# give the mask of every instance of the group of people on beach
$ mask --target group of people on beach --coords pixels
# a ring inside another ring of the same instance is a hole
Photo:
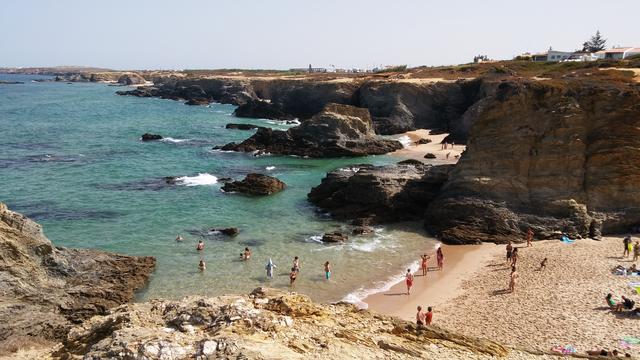
[[[407,295],[410,295],[410,291],[413,285],[414,281],[414,276],[411,269],[407,269],[405,276],[405,282],[407,289]],[[428,271],[428,261],[431,257],[425,253],[420,256],[421,264],[422,276],[426,276]],[[442,270],[444,263],[444,257],[441,246],[437,246],[436,255],[437,266],[438,270]]]
[[[605,300],[612,312],[621,312],[626,310],[635,313],[636,315],[640,315],[640,308],[635,308],[635,301],[623,295],[619,301],[615,299],[612,293],[608,293],[605,298]],[[630,235],[623,238],[623,253],[621,258],[627,258],[633,253],[633,257],[632,261],[637,261],[640,254],[640,245],[639,241],[633,241]],[[640,272],[637,268],[635,262],[628,269],[621,265],[617,265],[612,271],[614,274],[628,276],[636,276],[640,275]]]

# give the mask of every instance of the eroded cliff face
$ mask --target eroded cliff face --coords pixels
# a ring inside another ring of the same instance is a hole
[[[510,79],[498,83],[495,94],[485,99],[470,132],[467,148],[438,197],[428,208],[426,218],[427,228],[449,242],[503,241],[518,239],[530,226],[540,238],[553,236],[559,231],[578,236],[598,235],[600,228],[605,232],[631,231],[630,226],[640,224],[640,92],[637,85],[578,78],[562,80],[539,81]]]
[[[56,247],[43,235],[41,226],[20,214],[8,210],[4,204],[0,203],[0,354],[4,351],[4,345],[23,341],[28,344],[34,339],[43,339],[57,341],[64,339],[69,327],[97,314],[105,314],[108,309],[133,300],[135,290],[143,286],[155,265],[155,259],[151,257],[132,257],[95,250]]]

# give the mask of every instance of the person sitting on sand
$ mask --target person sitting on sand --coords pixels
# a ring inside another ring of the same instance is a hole
[[[206,265],[203,259],[200,259],[198,267],[200,271],[202,271],[206,270]]]
[[[610,351],[605,349],[599,349],[595,349],[586,351],[587,354],[593,356],[597,356],[610,357],[608,356],[618,357],[619,354],[617,350]]]
[[[511,241],[508,241],[508,243],[506,246],[506,256],[507,262],[510,262],[512,257],[513,247],[513,246]]]
[[[247,247],[245,247],[243,255],[243,259],[245,260],[249,260],[250,259],[252,254],[251,255],[251,250]]]
[[[325,276],[326,280],[330,280],[331,273],[331,269],[329,261],[326,261],[324,265]]]
[[[516,284],[517,284],[518,274],[515,266],[512,266],[511,270],[509,286],[509,290],[512,294],[515,290]]]
[[[427,308],[427,312],[425,315],[425,325],[431,325],[432,320],[433,316],[432,306]]]
[[[421,326],[424,325],[425,319],[425,315],[422,310],[422,308],[423,307],[419,306],[417,308],[416,320],[416,324],[417,326]]]
[[[295,256],[293,262],[293,267],[294,271],[299,272],[300,270],[300,261],[298,256]]]
[[[624,304],[621,302],[616,302],[613,297],[614,296],[610,293],[609,292],[605,298],[607,303],[611,310],[611,311],[616,312],[622,311]]]
[[[412,274],[410,269],[407,269],[407,272],[405,276],[406,279],[405,280],[407,288],[407,295],[410,295],[410,290],[413,284],[414,278],[413,274]]]
[[[204,249],[205,244],[204,244],[203,240],[199,240],[199,241],[196,248],[199,251],[205,250]]]
[[[421,256],[421,261],[422,275],[425,276],[427,275],[428,269],[428,259],[430,258],[426,253]]]
[[[178,242],[182,242],[183,240],[183,239],[180,234],[178,234],[175,240]]]
[[[635,305],[635,301],[628,298],[624,296],[622,296],[622,304],[625,309],[629,310],[633,310],[633,309]]]
[[[293,286],[294,282],[296,281],[298,272],[295,268],[291,268],[290,277],[290,286]]]
[[[540,271],[544,269],[545,267],[546,269],[546,266],[548,259],[545,257],[540,264],[540,269],[539,269]]]
[[[436,253],[437,261],[437,266],[439,270],[443,270],[444,258],[444,257],[441,245],[437,249]]]

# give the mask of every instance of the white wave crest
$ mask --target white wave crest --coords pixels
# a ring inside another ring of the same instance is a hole
[[[404,135],[400,137],[396,139],[396,140],[402,144],[404,148],[407,148],[411,146],[412,144],[411,138],[409,136],[405,135]]]
[[[162,141],[160,142],[177,143],[181,143],[187,141],[189,141],[189,139],[178,139],[170,137],[165,137],[159,141]]]
[[[196,176],[190,176],[192,177],[186,176],[180,177],[176,179],[178,184],[186,186],[212,185],[217,183],[217,177],[213,175],[206,173],[200,173]]]
[[[273,170],[277,168],[274,166],[267,166],[265,169],[268,171],[272,171]]]

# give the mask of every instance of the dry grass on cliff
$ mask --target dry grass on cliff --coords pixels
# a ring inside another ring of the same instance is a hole
[[[476,277],[463,284],[465,295],[459,297],[443,308],[439,317],[443,327],[469,335],[489,338],[509,345],[545,351],[549,351],[553,346],[572,344],[582,353],[595,347],[622,350],[618,340],[626,336],[639,337],[640,318],[625,314],[613,314],[606,305],[604,297],[610,292],[617,296],[625,295],[630,297],[640,304],[640,298],[627,283],[639,279],[613,275],[610,270],[619,263],[628,268],[633,262],[619,259],[623,249],[621,237],[606,238],[602,241],[580,240],[570,245],[557,241],[537,242],[530,248],[521,248],[518,263],[519,281],[515,294],[507,293],[509,270],[502,257],[494,258]],[[540,263],[545,257],[549,259],[547,268],[539,271]],[[640,344],[627,351],[635,355],[640,355]]]

